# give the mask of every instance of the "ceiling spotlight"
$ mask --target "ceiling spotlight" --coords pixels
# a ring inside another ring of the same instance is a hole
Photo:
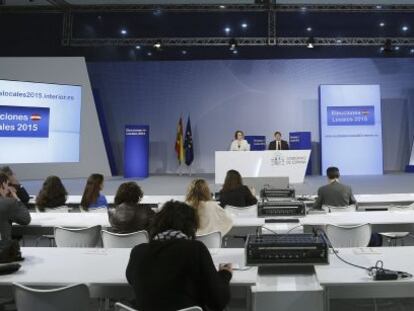
[[[396,51],[400,50],[400,48],[401,47],[397,46],[395,48]]]
[[[246,29],[248,27],[247,23],[242,23],[241,26],[242,28]]]
[[[229,27],[227,27],[223,30],[227,33],[225,34],[229,34],[231,32],[231,28]]]
[[[186,56],[187,52],[186,50],[182,50],[181,52],[184,56],[185,54]]]
[[[342,41],[341,39],[337,39],[336,42],[337,43],[339,44],[343,42]]]
[[[306,47],[310,49],[313,49],[315,46],[315,41],[313,37],[309,37],[306,43]]]
[[[142,48],[138,45],[137,45],[134,47],[138,50],[140,50]]]
[[[307,10],[306,6],[302,6],[301,9],[302,12],[305,12]]]
[[[231,39],[229,42],[229,49],[232,51],[236,51],[237,47],[237,41],[235,39]]]
[[[233,52],[233,54],[238,54],[238,53],[237,49],[235,49],[231,52]]]
[[[376,9],[382,9],[382,6],[380,5],[376,5]]]
[[[225,9],[227,7],[224,5],[220,5],[219,8],[221,9]]]
[[[125,29],[121,29],[121,31],[120,31],[122,35],[126,35],[127,34],[127,30]]]
[[[384,27],[385,25],[385,23],[384,22],[380,22],[379,25],[380,27]]]
[[[162,13],[161,9],[157,9],[153,11],[153,15],[156,16],[161,16],[162,14]]]
[[[410,48],[410,53],[413,54],[414,54],[414,48],[412,48],[411,50]]]
[[[408,31],[408,26],[404,26],[400,29],[403,29],[401,30],[405,32]]]
[[[152,56],[152,53],[151,52],[147,52],[147,56]]]
[[[312,27],[308,27],[306,28],[307,32],[311,32],[312,31]]]
[[[156,49],[161,49],[162,46],[161,41],[158,41],[154,43],[153,47]]]

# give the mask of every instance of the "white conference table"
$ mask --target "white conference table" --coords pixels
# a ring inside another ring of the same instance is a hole
[[[99,225],[105,228],[109,228],[110,225],[106,209],[102,209],[102,212],[84,213],[56,213],[52,212],[40,213],[30,213],[31,217],[31,223],[26,226],[15,225],[16,229],[23,233],[37,234],[37,232],[44,235],[44,230],[48,228],[58,227],[64,227],[81,228]],[[256,217],[250,218],[235,217],[233,220],[233,227],[229,234],[232,235],[242,235],[253,234],[259,231],[264,224],[265,219]]]
[[[304,232],[311,232],[313,227],[322,227],[328,224],[341,225],[348,226],[368,223],[372,225],[374,231],[393,231],[397,232],[414,231],[414,213],[413,209],[408,211],[380,211],[358,212],[337,212],[322,214],[312,214],[299,219],[300,224],[304,227]]]
[[[84,283],[89,287],[92,298],[133,298],[133,292],[127,282],[125,273],[131,249],[121,248],[110,249],[88,248],[63,248],[41,247],[27,248],[23,247],[21,251],[25,260],[21,262],[22,268],[14,274],[0,276],[0,291],[5,296],[10,295],[11,283],[16,282],[31,286],[64,286],[69,284]],[[243,268],[245,263],[244,249],[209,249],[216,267],[221,263],[232,263]],[[247,270],[235,270],[231,282],[231,286],[249,287],[257,282],[257,268],[248,266]]]
[[[414,279],[412,278],[390,281],[376,281],[371,278],[365,270],[359,269],[346,264],[338,259],[334,254],[330,254],[330,265],[316,265],[315,270],[317,278],[325,290],[326,300],[337,298],[345,299],[356,298],[391,298],[414,297]],[[410,273],[414,275],[414,267],[413,263],[414,253],[414,247],[406,246],[402,247],[359,248],[345,248],[339,249],[339,255],[352,263],[364,266],[374,266],[377,260],[382,260],[386,269],[402,271]]]
[[[141,203],[150,204],[162,204],[170,200],[175,200],[182,201],[186,200],[184,195],[144,195],[144,196],[141,201]],[[80,204],[82,196],[83,195],[68,195],[66,203],[70,205],[76,205]],[[114,203],[114,195],[105,195],[105,196],[109,205]],[[35,196],[32,196],[32,197],[29,202],[29,204],[35,204]]]

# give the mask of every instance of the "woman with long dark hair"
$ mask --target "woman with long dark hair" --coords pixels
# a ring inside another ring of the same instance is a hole
[[[108,204],[105,196],[100,193],[103,189],[104,181],[104,176],[101,174],[93,174],[88,177],[80,205],[82,210],[87,211],[90,209],[93,209],[107,207]]]
[[[66,205],[67,196],[68,194],[61,180],[58,176],[48,176],[44,182],[41,190],[36,198],[36,207],[38,211],[43,212],[48,211],[63,212],[68,211],[68,207]]]
[[[227,205],[238,207],[244,207],[253,205],[257,203],[257,198],[255,197],[247,186],[243,185],[242,178],[239,172],[235,170],[229,170],[226,175],[224,183],[222,188],[220,192],[220,204],[223,208]]]
[[[138,245],[132,249],[126,273],[127,279],[133,288],[136,296],[136,309],[146,311],[174,311],[192,306],[199,306],[206,310],[216,311],[224,309],[230,300],[230,292],[229,283],[232,276],[232,269],[231,264],[220,265],[218,272],[215,267],[209,251],[202,242],[195,240],[195,236],[198,225],[198,218],[195,209],[184,203],[176,201],[170,201],[165,203],[160,212],[155,215],[150,231],[150,242]]]

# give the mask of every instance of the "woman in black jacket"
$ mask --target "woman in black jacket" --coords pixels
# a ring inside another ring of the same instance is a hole
[[[176,201],[170,201],[165,203],[161,211],[155,215],[150,232],[151,239],[149,243],[141,244],[132,249],[126,273],[127,279],[134,289],[136,297],[136,308],[141,311],[174,311],[192,306],[199,306],[206,310],[224,310],[230,299],[229,283],[232,276],[232,269],[230,264],[223,265],[218,272],[215,267],[209,251],[203,243],[194,239],[198,223],[196,212],[193,208],[184,203]]]
[[[143,230],[148,230],[152,218],[155,213],[147,206],[139,204],[139,202],[143,196],[143,192],[136,182],[126,182],[121,184],[118,189],[114,199],[115,207],[108,208],[108,215],[111,226],[111,231],[118,233],[130,233]]]
[[[257,199],[251,192],[249,188],[242,183],[242,178],[239,172],[235,170],[229,170],[226,175],[224,183],[222,188],[220,192],[220,204],[223,208],[227,205],[238,207],[244,207],[253,205],[257,203]]]

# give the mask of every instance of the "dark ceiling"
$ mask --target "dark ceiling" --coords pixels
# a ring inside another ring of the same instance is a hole
[[[66,36],[70,37],[67,45],[62,45],[64,12],[68,13],[67,8],[43,9],[39,7],[29,9],[24,7],[14,8],[0,6],[0,56],[85,56],[88,61],[129,60],[181,60],[204,59],[252,59],[275,58],[335,58],[358,57],[414,57],[414,7],[408,10],[361,10],[353,11],[329,10],[323,11],[302,9],[274,11],[276,38],[335,38],[337,43],[326,46],[316,44],[313,49],[307,48],[305,44],[287,46],[281,45],[243,45],[241,38],[266,38],[269,34],[268,20],[269,12],[262,10],[250,12],[246,10],[232,11],[185,11],[163,10],[161,6],[152,10],[141,11],[137,10],[120,12],[97,7],[92,10],[71,10],[71,28],[65,28]],[[209,46],[201,43],[196,46],[176,44],[172,46],[162,45],[159,50],[144,40],[140,44],[140,39],[151,38],[159,38],[161,45],[164,38],[220,38],[222,44]],[[366,46],[344,45],[342,39],[350,37],[377,38],[383,40],[378,44],[371,44]],[[408,39],[404,44],[393,43],[389,53],[383,53],[383,41],[388,38]],[[232,38],[237,47],[230,49],[228,44]],[[96,41],[109,38],[109,42],[103,44]],[[75,44],[78,39],[83,44]]]

